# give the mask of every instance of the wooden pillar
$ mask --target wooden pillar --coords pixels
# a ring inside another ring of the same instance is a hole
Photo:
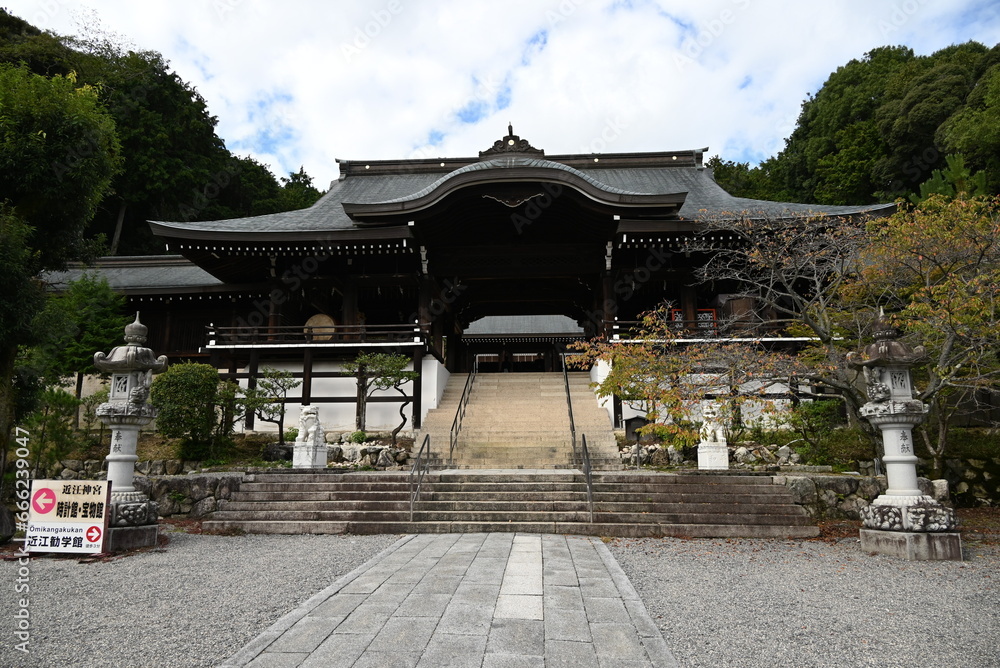
[[[247,388],[251,390],[256,388],[257,384],[257,376],[259,368],[259,350],[251,350],[248,365],[248,370],[249,376]],[[244,420],[244,425],[247,430],[254,430],[255,412],[251,410],[246,413]],[[232,370],[235,371],[235,361],[232,365]]]
[[[306,348],[303,353],[303,374],[301,396],[301,404],[304,406],[311,404],[311,388],[313,364],[313,359],[312,350]]]
[[[613,395],[613,427],[617,429],[623,428],[623,414],[622,401],[620,397],[616,395]]]
[[[275,290],[272,290],[268,297],[268,339],[273,341],[276,337],[277,329],[281,324],[281,306],[273,299],[271,295],[275,294]]]
[[[344,281],[341,319],[344,325],[359,325],[358,290],[356,282],[353,277],[346,277]]]
[[[422,327],[431,325],[434,319],[431,307],[435,292],[433,279],[425,276],[420,279],[418,299],[417,317]],[[429,333],[426,329],[425,334]]]
[[[464,346],[462,340],[462,331],[458,328],[457,324],[453,322],[451,332],[448,336],[448,341],[446,349],[445,367],[451,372],[456,372],[460,370],[463,351]]]
[[[412,406],[413,412],[413,428],[418,430],[421,426],[422,400],[422,370],[423,348],[415,348],[412,357],[413,369],[417,373],[417,377],[413,382]]]
[[[695,287],[687,286],[681,287],[681,307],[683,311],[687,332],[697,332],[697,299]]]
[[[613,289],[613,278],[610,272],[605,272],[602,278],[602,307],[604,323],[599,333],[603,334],[606,338],[610,339],[613,331],[613,322],[618,313],[618,307],[615,293]]]

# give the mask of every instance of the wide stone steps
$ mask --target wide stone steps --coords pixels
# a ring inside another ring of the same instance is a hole
[[[206,531],[241,531],[255,533],[401,533],[467,531],[497,531],[548,532],[619,536],[807,537],[819,535],[804,509],[794,503],[786,487],[773,484],[769,477],[726,475],[680,475],[637,473],[594,473],[593,516],[587,502],[586,485],[580,472],[431,472],[425,478],[411,521],[409,481],[406,473],[285,472],[247,475],[238,492],[203,524]]]
[[[473,384],[452,466],[461,469],[567,469],[575,466],[566,401],[566,387],[562,373],[496,373],[477,375]],[[586,434],[594,470],[620,470],[621,464],[616,442],[607,414],[598,406],[590,387],[588,373],[573,373],[569,375],[571,397],[574,407],[574,421],[578,435]],[[468,375],[455,375],[450,379],[438,408],[429,411],[422,424],[422,433],[429,433],[445,459],[450,441],[450,430]]]
[[[590,535],[618,537],[744,538],[810,538],[820,535],[816,526],[754,525],[752,532],[745,526],[713,524],[589,524],[553,522],[422,522],[417,530],[411,522],[326,522],[304,521],[297,522],[277,521],[221,521],[212,523],[210,530],[219,532],[240,531],[247,533],[291,534],[353,534],[357,535],[421,533],[544,533]]]

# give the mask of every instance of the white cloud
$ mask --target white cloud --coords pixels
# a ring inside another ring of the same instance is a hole
[[[7,0],[7,9],[39,26],[65,34],[82,31],[73,21],[80,5],[91,9],[107,30],[127,36],[137,47],[161,51],[181,77],[196,87],[219,119],[218,131],[231,149],[269,164],[278,176],[302,166],[323,186],[337,176],[335,158],[372,159],[474,155],[505,133],[509,121],[517,133],[549,153],[648,151],[704,147],[727,158],[759,160],[781,149],[803,101],[837,67],[880,45],[905,44],[925,55],[950,44],[975,39],[991,46],[1000,41],[1000,12],[989,3],[967,0],[933,3],[928,0],[844,0],[834,3],[809,3],[786,0],[616,0],[522,0],[500,3],[483,0],[373,0],[329,3],[316,0],[208,0],[204,2]]]

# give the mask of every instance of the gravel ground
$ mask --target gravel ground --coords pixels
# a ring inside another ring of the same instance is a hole
[[[636,588],[680,665],[694,667],[852,666],[985,668],[1000,666],[1000,547],[967,542],[966,562],[910,562],[862,553],[855,538],[838,542],[767,540],[688,540],[666,539],[611,539],[609,547]],[[0,562],[0,607],[6,618],[0,638],[0,666],[166,667],[211,666],[223,661],[292,608],[393,544],[399,536],[229,536],[171,533],[168,547],[82,565],[72,557],[34,558],[30,565],[31,655],[13,650],[16,601],[17,562]]]
[[[14,592],[18,562],[0,561],[0,610],[5,618],[0,625],[0,667],[26,667],[145,668],[214,666],[227,658],[290,610],[397,541],[400,536],[278,536],[256,535],[232,536],[172,533],[167,548],[135,553],[121,558],[82,564],[68,556],[32,558],[28,594]],[[22,596],[28,596],[31,627],[29,656],[14,649],[15,607]]]
[[[857,538],[837,542],[752,539],[694,540],[664,539],[613,539],[608,546],[642,598],[670,648],[682,666],[740,667],[811,666],[949,667],[980,668],[1000,666],[1000,545],[965,544],[965,562],[911,562],[861,552]]]

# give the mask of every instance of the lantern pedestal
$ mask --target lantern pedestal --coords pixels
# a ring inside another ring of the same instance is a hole
[[[108,466],[107,478],[111,485],[111,502],[105,548],[109,553],[157,545],[158,506],[134,486],[135,463],[138,459],[136,452],[139,431],[156,417],[156,409],[147,402],[153,372],[163,371],[168,363],[165,356],[155,357],[152,350],[141,346],[146,340],[147,328],[140,323],[138,313],[135,322],[125,327],[125,340],[127,345],[114,348],[109,355],[99,352],[94,355],[94,364],[100,370],[111,374],[109,401],[99,405],[96,411],[98,418],[111,428],[111,450],[106,459]]]
[[[882,314],[876,326],[875,341],[866,348],[862,356],[852,353],[848,355],[849,364],[864,371],[869,401],[860,408],[860,414],[880,430],[883,440],[887,482],[887,490],[861,511],[863,526],[860,536],[862,550],[913,560],[962,560],[960,535],[953,531],[957,524],[954,511],[921,492],[917,483],[916,458],[913,445],[912,428],[923,421],[928,409],[922,402],[913,398],[910,368],[925,357],[923,347],[911,349],[898,340],[900,332],[886,323]]]

